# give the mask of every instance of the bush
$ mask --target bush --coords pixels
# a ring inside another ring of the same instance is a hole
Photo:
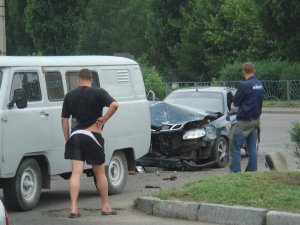
[[[290,138],[293,143],[293,145],[289,148],[288,149],[291,154],[299,161],[297,163],[299,168],[300,164],[300,122],[295,122],[292,124],[292,128],[290,132]]]
[[[138,60],[142,71],[147,97],[153,92],[155,95],[156,100],[161,100],[164,98],[165,94],[165,85],[163,81],[162,75],[160,73],[154,66],[150,66],[147,62],[145,58],[146,57],[142,58],[141,58]],[[151,95],[151,101],[152,99],[153,95],[152,97]]]
[[[300,71],[300,64],[295,64],[297,63],[292,64],[286,61],[274,60],[272,61],[264,61],[252,62],[256,68],[257,72],[257,77],[261,80],[271,80],[275,81],[282,80],[297,80],[299,79]],[[243,79],[241,75],[241,70],[242,64],[245,62],[235,62],[237,63],[227,65],[220,71],[218,80],[226,81],[230,80],[233,81],[238,81],[242,79]]]

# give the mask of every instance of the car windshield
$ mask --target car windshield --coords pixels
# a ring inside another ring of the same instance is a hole
[[[172,104],[180,105],[199,109],[208,111],[225,113],[224,112],[223,108],[223,100],[222,93],[210,92],[198,91],[195,91],[191,92],[179,92],[170,94],[164,101],[164,102]]]

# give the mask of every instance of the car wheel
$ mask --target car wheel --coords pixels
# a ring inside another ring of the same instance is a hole
[[[128,170],[127,161],[125,156],[123,152],[119,151],[114,153],[111,159],[109,164],[106,168],[106,172],[108,183],[108,190],[110,195],[118,194],[122,192],[124,188],[127,181]]]
[[[215,140],[215,141],[212,148],[213,160],[216,160],[216,162],[215,166],[219,168],[223,168],[224,167],[228,164],[229,160],[229,148],[227,140],[223,137],[220,137]]]
[[[26,211],[34,208],[37,204],[39,200],[41,192],[42,180],[41,171],[39,166],[35,159],[25,159],[20,165],[16,173],[15,178],[10,181],[5,186],[3,190],[4,195],[5,203],[9,208],[16,210],[22,211]]]

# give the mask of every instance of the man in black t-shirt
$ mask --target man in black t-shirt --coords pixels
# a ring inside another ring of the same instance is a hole
[[[72,173],[70,181],[71,212],[69,216],[71,218],[79,217],[77,202],[80,186],[80,179],[84,169],[84,161],[88,164],[92,165],[93,171],[96,177],[96,182],[102,202],[102,207],[101,209],[102,215],[114,215],[117,213],[111,209],[108,199],[108,185],[105,173],[105,168],[104,164],[105,160],[104,144],[104,140],[101,134],[101,130],[106,122],[116,111],[118,107],[118,103],[105,90],[91,87],[92,81],[92,76],[90,70],[86,69],[83,69],[78,72],[77,79],[78,87],[66,94],[63,105],[61,118],[62,128],[66,142],[65,149],[65,159],[71,159],[72,163]],[[72,128],[72,132],[70,135],[69,126],[69,118],[71,117],[76,120],[76,126]],[[108,111],[103,115],[102,115],[104,107],[108,107]]]

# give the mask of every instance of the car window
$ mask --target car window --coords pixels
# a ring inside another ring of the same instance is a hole
[[[223,97],[222,93],[198,91],[194,91],[192,92],[183,92],[171,93],[164,101],[164,102],[172,104],[181,105],[193,108],[215,112],[219,112],[224,113],[223,104]]]
[[[64,96],[63,84],[62,79],[60,72],[56,71],[52,71],[50,72],[46,72],[45,77],[47,89],[47,92],[49,101],[59,101],[63,100]]]
[[[10,94],[10,100],[12,100],[14,92],[15,89],[22,88],[25,92],[28,101],[40,101],[42,98],[38,74],[35,72],[17,72],[15,73],[14,73],[11,91]]]

